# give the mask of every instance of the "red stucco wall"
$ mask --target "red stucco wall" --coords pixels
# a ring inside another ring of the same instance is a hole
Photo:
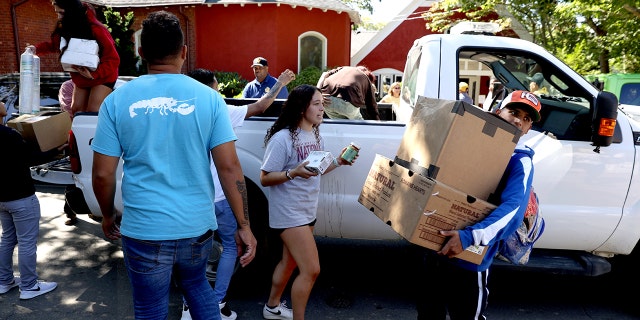
[[[327,37],[327,66],[348,65],[350,58],[350,21],[347,13],[338,14],[334,11],[324,12],[318,9],[309,10],[305,7],[299,6],[295,8],[285,5],[265,4],[261,6],[247,5],[243,7],[239,5],[200,7],[196,11],[197,31],[197,67],[220,71],[237,72],[247,80],[255,79],[250,64],[255,57],[262,56],[268,60],[270,74],[277,77],[284,69],[288,68],[298,73],[298,38],[303,32],[314,31]]]

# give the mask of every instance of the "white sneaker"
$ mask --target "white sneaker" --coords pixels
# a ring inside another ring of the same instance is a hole
[[[263,310],[263,319],[284,319],[286,320],[293,319],[292,309],[289,308],[285,305],[286,301],[282,301],[278,306],[274,308],[269,308],[265,303]]]
[[[13,282],[9,284],[5,285],[0,285],[0,294],[2,294],[6,293],[11,290],[11,289],[16,287],[19,286],[21,280],[19,276],[14,276]]]
[[[223,303],[219,303],[219,306],[222,320],[235,320],[237,317],[237,313],[233,311],[228,307],[226,306],[226,302],[221,302]]]
[[[57,287],[57,282],[47,282],[39,280],[34,286],[29,289],[25,290],[21,290],[20,299],[24,300],[33,298],[44,294],[49,292],[53,290]]]
[[[188,305],[185,303],[183,303],[182,312],[181,320],[192,320],[192,318],[190,314]]]

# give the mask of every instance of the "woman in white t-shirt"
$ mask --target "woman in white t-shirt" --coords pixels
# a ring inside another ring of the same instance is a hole
[[[265,138],[266,150],[261,168],[260,180],[262,185],[270,187],[269,194],[269,227],[278,233],[283,242],[283,250],[282,257],[274,270],[269,298],[263,309],[263,318],[268,319],[304,319],[307,301],[320,269],[318,253],[313,233],[320,189],[321,175],[305,168],[309,161],[304,161],[311,151],[324,151],[324,141],[319,131],[319,127],[323,120],[324,110],[322,93],[318,88],[310,85],[300,85],[291,91],[279,117],[269,129]],[[291,288],[292,310],[281,301],[281,296],[295,268],[299,268],[299,273],[294,280]],[[323,174],[327,174],[343,164],[352,164],[338,156]]]

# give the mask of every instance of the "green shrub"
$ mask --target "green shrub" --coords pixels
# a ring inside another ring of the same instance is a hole
[[[219,84],[219,91],[224,97],[231,98],[241,98],[242,91],[248,82],[248,81],[244,79],[236,72],[232,72],[214,71],[217,80]]]
[[[299,85],[306,84],[316,86],[319,79],[323,71],[313,66],[311,66],[304,69],[298,74],[296,75],[296,79],[287,85],[287,90],[291,93],[292,89]]]

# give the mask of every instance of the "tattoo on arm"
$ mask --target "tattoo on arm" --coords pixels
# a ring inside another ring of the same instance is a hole
[[[266,97],[270,98],[274,97],[273,98],[277,97],[277,95],[282,87],[282,83],[278,81],[271,89],[266,95]]]
[[[246,183],[244,180],[240,180],[236,182],[237,188],[241,195],[243,201],[244,217],[244,221],[241,222],[241,225],[248,225],[249,223],[248,201],[248,196],[247,192]]]

